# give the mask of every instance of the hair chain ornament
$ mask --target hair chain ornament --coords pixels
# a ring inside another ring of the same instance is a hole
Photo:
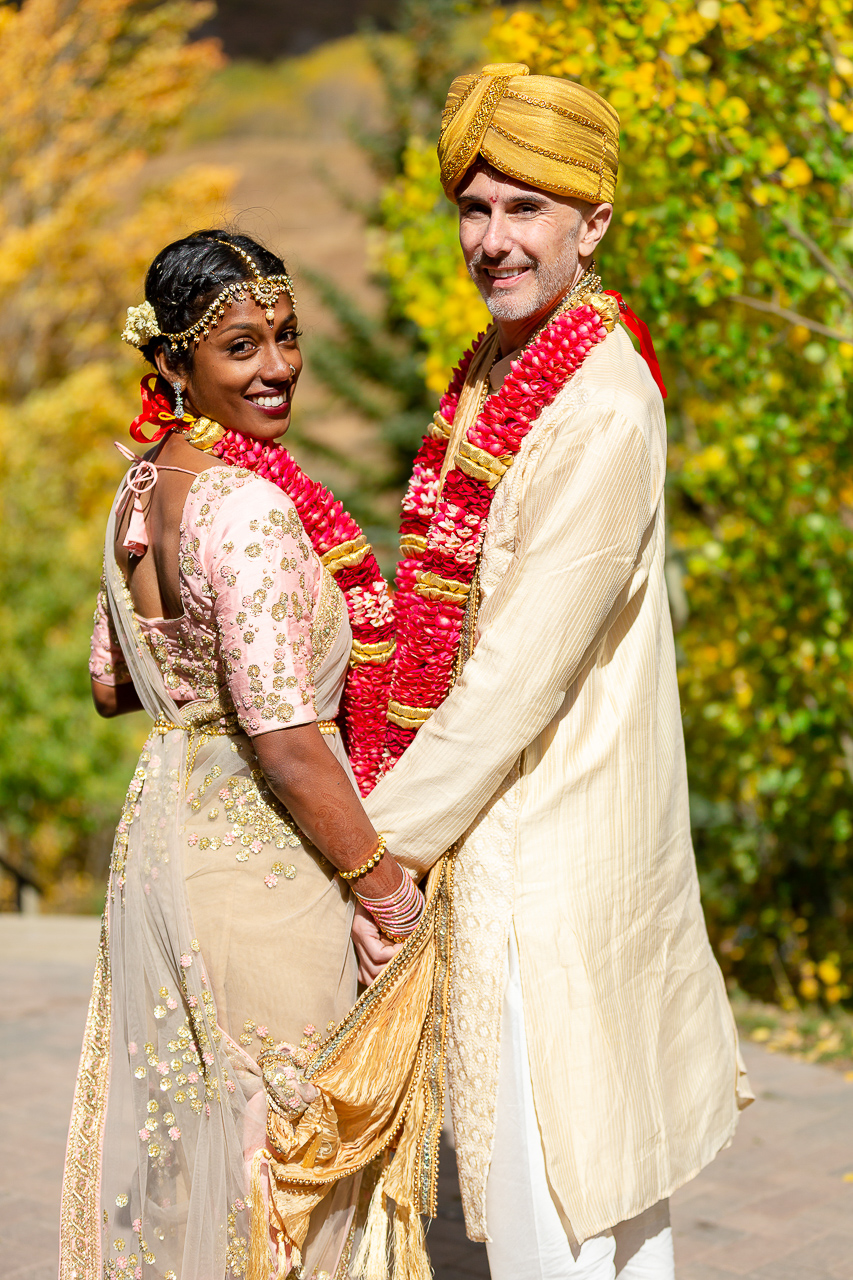
[[[158,336],[180,350],[184,350],[197,343],[217,326],[227,307],[238,301],[243,301],[248,292],[264,310],[267,322],[271,327],[274,322],[276,304],[282,293],[287,293],[295,310],[297,303],[292,280],[287,272],[268,276],[263,275],[254,259],[242,248],[227,241],[217,240],[213,242],[232,250],[248,267],[252,274],[252,279],[232,282],[224,288],[195,323],[180,333],[163,333],[152,304],[147,300],[138,306],[128,308],[126,323],[121,335],[121,339],[140,349]]]

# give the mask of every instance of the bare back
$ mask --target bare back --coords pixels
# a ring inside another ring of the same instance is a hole
[[[180,527],[188,491],[196,476],[216,464],[216,460],[190,445],[178,435],[171,435],[144,456],[158,465],[157,484],[140,498],[149,540],[148,552],[139,557],[123,546],[130,521],[132,508],[129,502],[117,522],[114,549],[117,562],[127,581],[136,613],[143,618],[175,619],[183,613],[179,577]]]

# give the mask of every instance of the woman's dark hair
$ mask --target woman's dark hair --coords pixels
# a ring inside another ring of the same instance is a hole
[[[161,330],[166,333],[180,333],[195,323],[224,288],[234,282],[251,278],[249,269],[244,261],[227,247],[232,244],[247,252],[265,276],[286,273],[284,263],[278,256],[248,236],[219,229],[198,231],[165,247],[150,264],[145,281],[145,298],[153,306]],[[191,368],[194,348],[176,349],[160,336],[148,342],[141,350],[146,359],[153,364],[156,351],[161,347],[175,370],[187,371]]]

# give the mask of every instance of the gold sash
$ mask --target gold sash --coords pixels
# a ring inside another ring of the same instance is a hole
[[[247,1280],[267,1280],[269,1265],[267,1222],[260,1182],[260,1162],[268,1162],[270,1177],[270,1222],[279,1225],[298,1276],[311,1213],[339,1181],[373,1165],[375,1184],[360,1248],[350,1270],[365,1280],[384,1280],[387,1274],[389,1222],[385,1198],[393,1199],[394,1280],[430,1280],[420,1213],[435,1217],[439,1143],[443,1116],[446,1027],[450,968],[453,854],[445,855],[429,872],[426,910],[417,928],[382,974],[362,995],[350,1013],[303,1067],[298,1066],[298,1052],[283,1044],[259,1056],[268,1097],[267,1148],[254,1158],[252,1238]],[[294,1076],[301,1087],[303,1102],[294,1104]],[[305,1105],[306,1086],[317,1095]]]

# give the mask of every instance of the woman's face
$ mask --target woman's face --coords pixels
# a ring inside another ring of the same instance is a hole
[[[284,434],[290,425],[292,395],[303,363],[298,343],[297,322],[289,295],[282,293],[277,302],[272,326],[266,319],[265,311],[250,295],[229,305],[218,324],[196,347],[190,377],[178,379],[184,384],[184,399],[191,414],[207,417],[227,428],[262,440],[272,440]]]

